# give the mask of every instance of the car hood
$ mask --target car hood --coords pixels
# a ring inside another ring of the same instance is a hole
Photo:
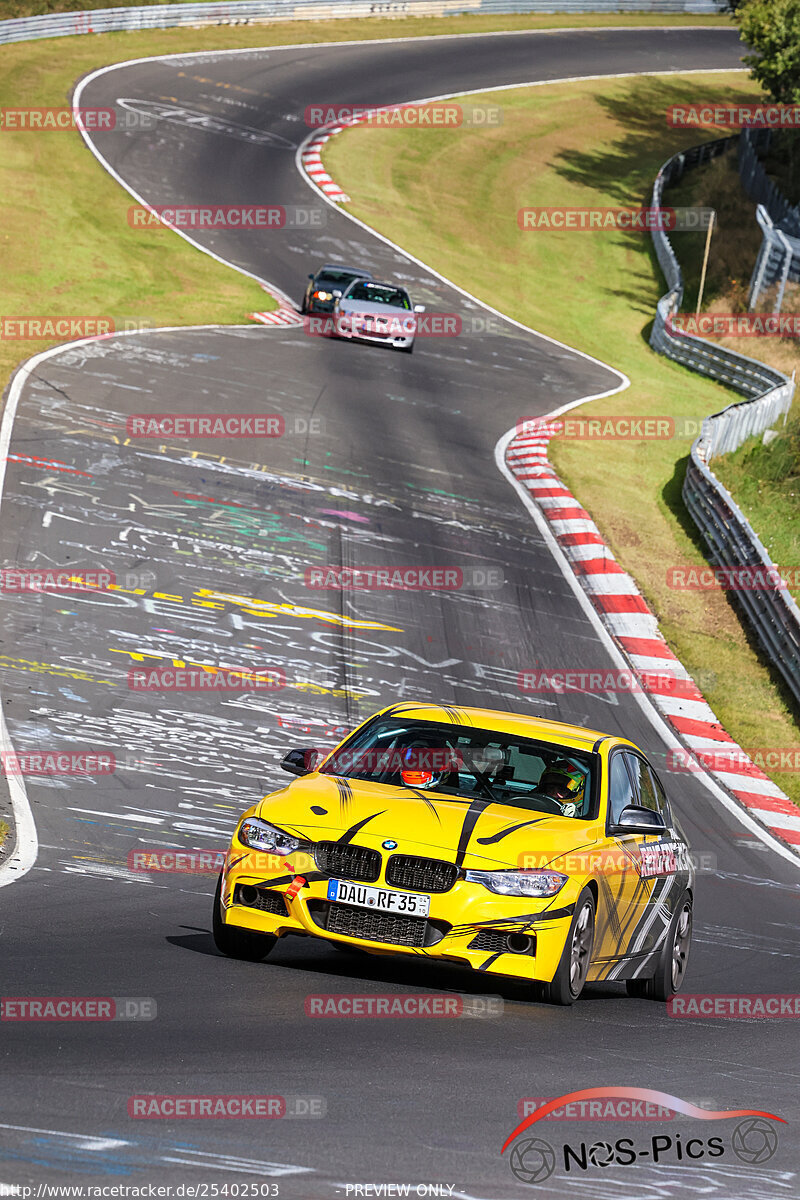
[[[401,317],[416,320],[416,315],[412,310],[376,303],[346,299],[341,299],[339,303],[339,312],[350,313],[356,313],[362,315],[373,315],[394,318]]]
[[[441,858],[469,869],[527,866],[546,866],[555,858],[595,844],[600,833],[596,824],[478,800],[472,802],[400,787],[313,773],[262,799],[255,815],[305,840],[346,840],[378,850],[387,839],[397,843],[397,852]]]

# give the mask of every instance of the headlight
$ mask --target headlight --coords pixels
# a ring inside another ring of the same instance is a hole
[[[332,294],[327,292],[322,291],[318,291],[313,294],[315,298],[323,301],[327,301],[333,298]]]
[[[263,851],[278,856],[287,856],[299,848],[302,843],[296,838],[292,837],[257,818],[251,818],[245,820],[239,829],[238,836],[241,842],[252,849]]]
[[[466,881],[478,883],[497,894],[505,895],[538,897],[551,897],[560,892],[569,877],[556,871],[531,869],[531,870],[466,871]]]

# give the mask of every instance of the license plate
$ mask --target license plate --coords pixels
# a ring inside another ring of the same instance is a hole
[[[430,897],[426,895],[416,895],[394,890],[373,887],[342,880],[332,879],[328,882],[327,897],[329,901],[341,902],[364,908],[412,916],[427,917],[429,913]]]

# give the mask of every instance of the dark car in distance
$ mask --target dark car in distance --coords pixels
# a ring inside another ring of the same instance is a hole
[[[317,272],[308,276],[309,281],[301,305],[302,314],[317,313],[332,313],[335,301],[335,293],[342,294],[352,282],[358,279],[373,280],[372,274],[364,270],[340,264],[325,264]]]

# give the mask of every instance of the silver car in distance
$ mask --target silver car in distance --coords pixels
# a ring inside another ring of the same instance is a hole
[[[426,311],[423,305],[413,305],[405,289],[394,284],[360,279],[352,282],[342,294],[334,293],[334,335],[343,338],[384,344],[407,353],[412,353],[417,329],[417,315]]]

